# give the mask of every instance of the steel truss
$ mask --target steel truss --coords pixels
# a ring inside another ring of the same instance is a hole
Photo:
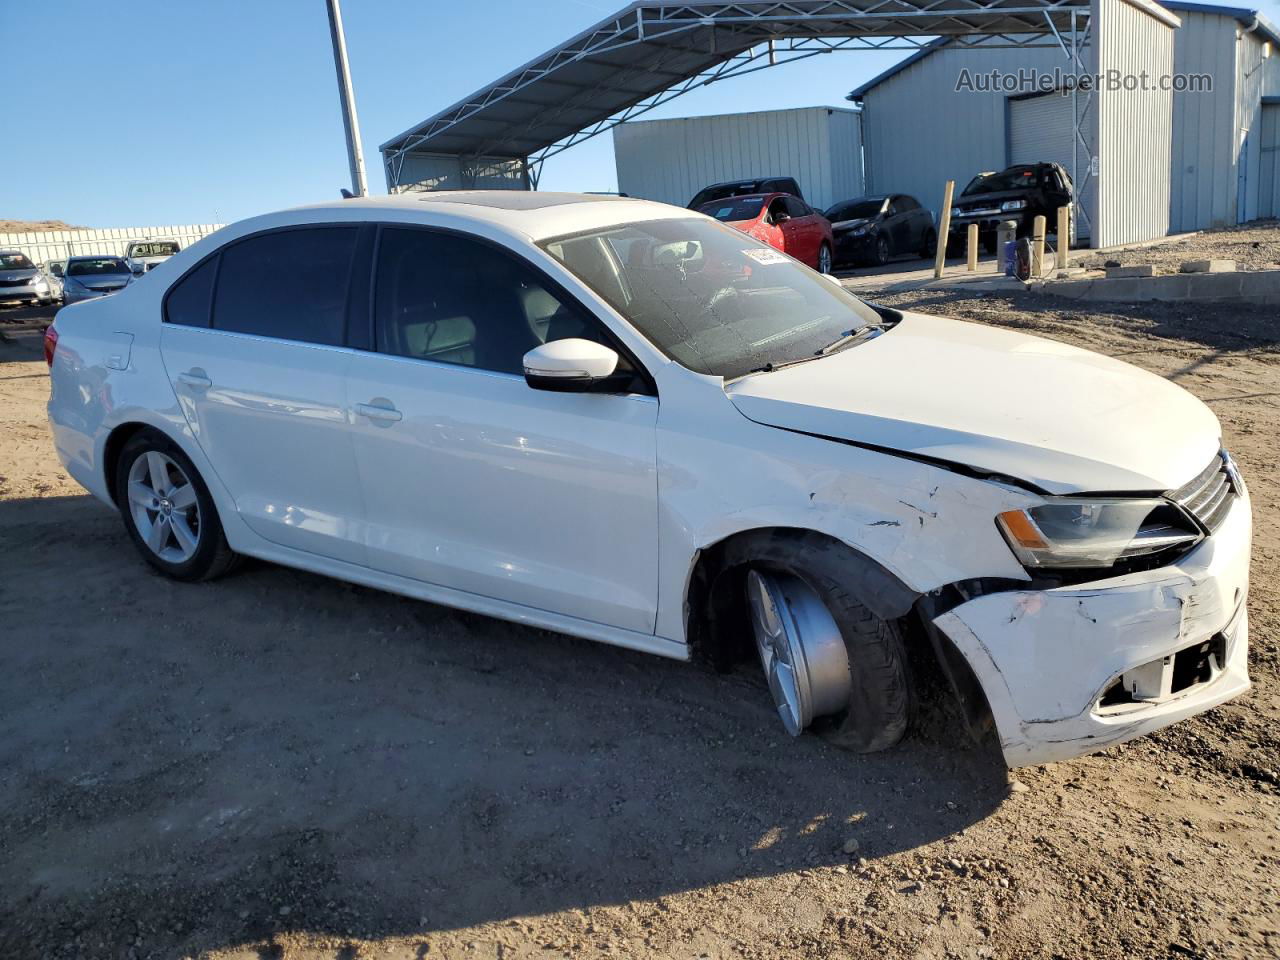
[[[393,190],[414,188],[401,182],[404,162],[410,154],[454,157],[470,171],[519,168],[535,189],[545,160],[700,87],[785,63],[829,53],[856,50],[920,50],[942,36],[965,48],[1060,46],[1083,73],[1081,25],[1088,27],[1087,0],[792,0],[785,2],[748,1],[634,5],[383,146],[387,180]],[[608,64],[608,83],[573,83],[575,72],[594,64]],[[543,83],[574,91],[551,105],[526,99]],[[525,116],[495,120],[503,132],[463,136],[463,132],[508,110]],[[601,110],[600,103],[607,100],[609,109],[566,135],[547,137],[544,132],[579,125],[573,117]],[[1091,158],[1078,111],[1076,135]]]

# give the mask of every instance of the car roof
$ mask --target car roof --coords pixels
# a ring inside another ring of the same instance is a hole
[[[408,192],[385,196],[352,198],[294,208],[235,225],[262,229],[266,221],[277,220],[282,226],[286,220],[313,221],[316,215],[333,214],[335,220],[373,220],[389,216],[391,220],[412,222],[419,219],[412,214],[423,214],[423,222],[450,221],[464,228],[468,223],[489,225],[536,241],[583,231],[647,220],[687,218],[691,215],[688,209],[636,198],[578,193],[513,190]]]
[[[87,260],[110,259],[122,260],[125,258],[122,255],[116,254],[105,253],[101,254],[73,255],[67,258],[68,262],[79,260]]]

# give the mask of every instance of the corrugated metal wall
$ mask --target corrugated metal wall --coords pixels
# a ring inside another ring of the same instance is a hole
[[[955,90],[962,71],[1015,73],[1021,69],[1045,72],[1065,68],[1067,60],[1057,45],[1037,48],[976,50],[941,47],[868,92],[864,98],[863,132],[869,194],[900,192],[916,196],[924,206],[936,210],[940,207],[946,179],[955,179],[958,192],[980,171],[1002,169],[1007,165],[1006,94]]]
[[[124,255],[128,243],[133,240],[154,239],[175,239],[184,248],[221,228],[223,224],[199,224],[201,225],[160,226],[11,233],[0,233],[0,250],[19,250],[35,263],[44,263],[54,260],[61,260],[74,255]]]
[[[1258,188],[1258,217],[1280,217],[1280,102],[1262,105],[1260,129],[1260,174]]]
[[[1156,238],[1168,233],[1170,217],[1170,172],[1172,129],[1172,92],[1152,90],[1102,89],[1095,97],[1090,123],[1096,124],[1095,150],[1098,161],[1096,215],[1092,215],[1094,246],[1109,246]],[[1152,78],[1173,74],[1173,29],[1126,0],[1092,0],[1091,13],[1097,72],[1105,77],[1113,69],[1126,76],[1145,74]]]
[[[856,111],[823,107],[624,123],[612,129],[619,190],[629,195],[684,206],[703,186],[720,181],[774,175],[795,177],[809,202],[820,209],[863,192],[861,137]]]
[[[1262,156],[1263,136],[1262,97],[1280,95],[1280,53],[1273,49],[1268,57],[1265,39],[1237,25],[1238,34],[1235,82],[1235,121],[1234,190],[1236,219],[1241,223],[1264,215],[1261,211],[1263,181]]]
[[[1170,220],[1171,232],[1185,232],[1236,223],[1236,177],[1234,159],[1235,130],[1236,21],[1233,17],[1195,12],[1179,12],[1184,25],[1174,32],[1174,64],[1179,73],[1209,73],[1215,86],[1211,92],[1176,91],[1173,95]]]

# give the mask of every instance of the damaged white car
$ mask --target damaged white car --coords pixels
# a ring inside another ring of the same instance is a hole
[[[57,452],[73,477],[120,513],[143,558],[183,581],[219,576],[244,554],[495,616],[675,658],[759,656],[778,717],[792,735],[812,729],[858,751],[890,747],[907,731],[914,703],[909,646],[935,655],[970,717],[990,716],[1010,766],[1057,761],[1133,737],[1221,703],[1247,689],[1247,597],[1251,526],[1249,496],[1208,408],[1172,383],[1105,356],[1017,333],[873,306],[753,238],[686,210],[630,199],[505,191],[414,194],[309,207],[243,221],[176,254],[117,295],[61,310],[45,342],[53,380],[49,411]]]

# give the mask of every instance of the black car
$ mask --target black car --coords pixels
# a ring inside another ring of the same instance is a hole
[[[1045,216],[1049,232],[1056,229],[1058,208],[1071,205],[1073,197],[1072,181],[1064,168],[1056,163],[1040,163],[1015,165],[997,173],[982,173],[971,181],[951,207],[950,242],[957,250],[962,249],[969,224],[978,223],[980,237],[988,254],[996,251],[998,225],[1006,220],[1017,223],[1017,237],[1031,237],[1035,216]]]
[[[922,257],[933,257],[937,237],[933,215],[911,196],[898,194],[858,198],[840,202],[827,209],[824,215],[831,222],[835,246],[834,257],[836,263],[869,263],[882,266],[890,257],[911,252]]]
[[[698,191],[688,205],[688,209],[698,209],[706,203],[733,197],[758,194],[785,193],[804,200],[803,195],[797,181],[790,177],[765,177],[760,178],[719,183],[707,186]]]

